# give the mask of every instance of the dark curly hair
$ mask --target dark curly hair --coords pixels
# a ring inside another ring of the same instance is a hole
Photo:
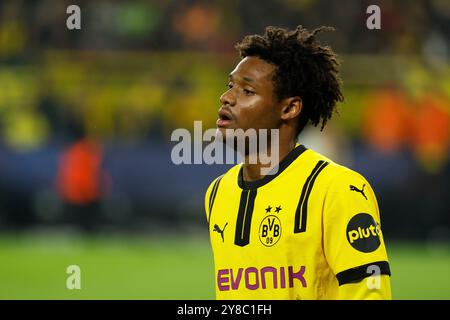
[[[323,31],[335,31],[332,27],[320,27],[311,32],[299,25],[295,30],[288,30],[283,28],[268,26],[264,35],[248,35],[236,47],[242,58],[249,56],[256,56],[276,66],[276,70],[273,77],[275,93],[279,100],[289,97],[301,96],[303,107],[299,120],[298,132],[302,131],[309,121],[316,127],[322,121],[321,132],[336,109],[336,103],[345,100],[341,91],[341,80],[338,73],[339,62],[337,56],[329,46],[324,46],[315,39],[316,35]]]

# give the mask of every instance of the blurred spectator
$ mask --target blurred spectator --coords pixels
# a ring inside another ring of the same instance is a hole
[[[82,139],[75,142],[63,151],[60,158],[56,182],[56,187],[59,194],[66,204],[70,218],[74,219],[79,222],[84,229],[89,230],[97,228],[99,209],[99,202],[104,195],[109,191],[111,183],[108,175],[102,168],[102,161],[103,157],[101,148],[98,143],[86,139]]]
[[[394,151],[406,146],[411,130],[411,120],[413,111],[409,106],[405,95],[399,89],[389,88],[384,89],[380,89],[368,95],[363,122],[363,132],[368,142],[372,144],[375,148],[382,152],[387,153]]]
[[[449,159],[450,149],[450,101],[441,93],[434,91],[429,91],[419,102],[418,107],[414,114],[414,129],[411,141],[413,150],[424,169],[433,173],[442,171],[443,167]]]

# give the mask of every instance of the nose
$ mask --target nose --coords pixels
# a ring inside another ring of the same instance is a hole
[[[232,92],[232,88],[229,89],[221,95],[219,100],[220,100],[221,105],[225,105],[234,106],[236,102],[236,100]]]

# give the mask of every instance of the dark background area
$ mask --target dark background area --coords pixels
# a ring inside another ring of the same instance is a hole
[[[210,181],[230,167],[225,165],[173,165],[170,156],[174,142],[170,141],[171,132],[178,128],[193,129],[193,121],[202,120],[204,130],[215,126],[220,94],[224,91],[228,74],[239,59],[233,45],[248,33],[261,33],[268,24],[293,28],[300,24],[310,28],[326,25],[334,26],[337,31],[321,35],[319,39],[332,46],[341,57],[346,102],[339,106],[340,111],[322,133],[315,127],[299,136],[300,142],[363,174],[372,185],[378,198],[385,236],[390,239],[449,241],[450,217],[450,102],[449,34],[450,6],[447,1],[326,1],[322,0],[216,1],[102,1],[77,1],[81,11],[81,30],[67,30],[66,25],[68,1],[0,1],[0,230],[6,232],[42,229],[73,229],[88,232],[113,231],[150,234],[163,230],[175,233],[204,228],[203,196]],[[378,4],[382,11],[381,31],[366,29],[366,7],[371,4]]]

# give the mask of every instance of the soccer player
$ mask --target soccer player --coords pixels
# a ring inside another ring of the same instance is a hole
[[[375,195],[368,181],[359,174],[298,143],[297,136],[308,123],[323,128],[334,112],[337,103],[343,100],[338,72],[339,61],[331,48],[318,42],[316,36],[319,32],[333,28],[323,27],[310,31],[300,26],[293,31],[269,26],[263,35],[249,35],[236,45],[242,59],[229,76],[228,90],[220,97],[221,106],[217,123],[218,130],[224,137],[233,129],[279,129],[279,163],[274,173],[261,175],[262,162],[250,163],[246,153],[243,163],[235,166],[212,182],[206,192],[205,205],[215,265],[215,286],[217,299],[391,299],[390,270],[380,223],[380,215]]]

